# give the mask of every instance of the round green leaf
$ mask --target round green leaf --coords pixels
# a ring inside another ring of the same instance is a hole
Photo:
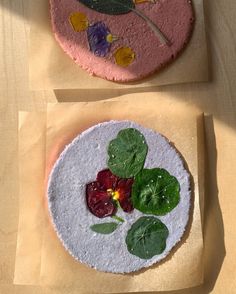
[[[114,231],[115,231],[118,226],[118,224],[114,222],[110,222],[108,223],[104,223],[92,225],[90,228],[91,230],[97,233],[104,234],[110,234]]]
[[[134,176],[142,169],[147,155],[148,147],[145,138],[137,129],[132,128],[128,128],[120,131],[115,139],[111,141],[108,147],[108,156],[109,154],[108,166],[112,173],[122,178],[129,178]]]
[[[166,240],[168,236],[169,232],[167,227],[159,219],[149,216],[151,217],[141,217],[132,225],[127,234],[126,241],[127,248],[130,253],[139,257],[143,259],[149,259],[156,255],[161,254],[165,250],[166,246]]]
[[[165,169],[157,168],[152,169],[143,169],[135,178],[134,183],[132,187],[132,200],[134,207],[142,212],[147,214],[162,215],[166,214],[176,207],[179,202],[180,198],[180,187],[179,183],[175,177],[170,175]]]
[[[98,12],[106,14],[115,15],[124,14],[129,12],[136,7],[133,1],[134,0],[77,0],[86,6]]]

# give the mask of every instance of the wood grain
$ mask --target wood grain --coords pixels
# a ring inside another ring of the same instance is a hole
[[[235,184],[236,166],[236,38],[235,32],[236,28],[235,16],[236,10],[236,4],[234,0],[222,1],[221,0],[205,1],[206,28],[209,53],[211,79],[208,83],[176,85],[147,89],[151,91],[164,91],[170,93],[174,102],[177,98],[197,105],[205,112],[213,114],[214,120],[214,128],[207,126],[206,131],[206,136],[208,155],[208,172],[210,184],[207,197],[212,200],[208,203],[208,209],[215,209],[215,222],[206,220],[205,230],[206,250],[206,280],[203,287],[190,290],[174,292],[179,294],[196,293],[235,293],[236,283],[236,245],[236,231],[231,223],[231,219],[235,218],[236,204],[236,188]],[[44,110],[47,102],[85,100],[84,97],[89,100],[110,98],[130,92],[144,92],[144,89],[126,90],[100,90],[95,92],[91,91],[64,90],[50,91],[30,92],[28,85],[28,36],[29,32],[28,17],[28,2],[33,0],[0,0],[0,50],[1,54],[0,65],[0,183],[0,282],[0,293],[26,293],[26,289],[11,286],[13,277],[18,217],[18,212],[14,203],[18,202],[17,167],[17,122],[18,110],[35,111]],[[217,235],[207,236],[207,227],[213,225],[219,232],[220,236],[224,235],[224,241],[219,249]],[[64,289],[56,289],[54,293],[69,293]],[[36,289],[41,293],[49,293],[47,289]],[[216,149],[214,149],[214,141],[216,141]]]
[[[1,136],[0,149],[0,180],[1,186],[0,193],[0,214],[1,218],[0,227],[0,283],[11,283],[13,274],[14,266],[17,227],[18,223],[18,212],[12,204],[18,201],[18,193],[17,178],[18,174],[17,157],[17,121],[19,109],[27,110],[44,109],[45,103],[51,99],[53,93],[40,92],[38,93],[30,93],[28,89],[28,81],[27,38],[29,31],[27,16],[27,1],[18,0],[14,1],[3,0],[0,4],[0,18],[1,22],[0,33],[0,37],[1,41],[0,46],[1,57],[0,68],[0,132]]]

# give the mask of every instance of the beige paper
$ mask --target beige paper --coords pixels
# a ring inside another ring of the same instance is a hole
[[[16,262],[15,282],[19,284],[37,284],[40,278],[40,284],[61,287],[69,287],[71,293],[76,290],[80,293],[105,292],[109,293],[151,291],[177,289],[194,286],[200,284],[203,276],[202,261],[202,238],[198,191],[198,170],[196,117],[199,113],[195,110],[179,102],[173,104],[166,94],[151,93],[143,95],[139,94],[134,97],[127,96],[117,101],[107,101],[88,103],[53,104],[48,106],[47,141],[48,158],[50,162],[51,147],[58,146],[55,150],[59,153],[62,147],[61,142],[67,140],[88,127],[98,122],[111,119],[132,119],[143,125],[160,131],[174,143],[185,159],[194,178],[195,186],[195,198],[193,220],[190,232],[185,236],[186,242],[164,263],[159,266],[154,266],[145,271],[131,275],[117,275],[98,272],[76,262],[64,249],[57,238],[48,220],[45,227],[43,245],[41,254],[35,255],[34,247],[24,248],[30,237],[38,236],[43,225],[37,229],[35,225],[24,221],[32,229],[27,237],[27,229],[22,221],[20,226],[18,239],[22,240],[18,245],[17,260],[22,262]],[[22,137],[22,130],[27,129],[33,131],[29,125],[33,123],[33,114],[28,114],[20,133],[20,140],[25,139],[24,145],[29,147],[25,152],[25,156],[30,155],[30,148],[35,146],[34,141],[30,136],[30,132],[27,132],[28,136]],[[43,150],[38,148],[31,152],[36,155],[35,160],[30,166],[24,168],[23,162],[26,158],[20,161],[26,176],[32,166],[38,167],[42,171],[42,162]],[[29,217],[37,211],[37,203],[33,207],[23,206],[20,200],[20,216]],[[25,193],[20,195],[27,202],[32,195]],[[23,263],[25,256],[31,260],[31,265]],[[44,134],[45,124],[41,120],[41,134]],[[39,175],[37,184],[43,185],[43,179]],[[40,258],[41,260],[41,275],[39,276]],[[20,279],[16,279],[16,273],[20,274]],[[45,216],[47,214],[46,210],[41,210]],[[28,281],[31,274],[32,282]],[[147,103],[143,103],[143,97]],[[44,146],[41,141],[39,145]],[[188,272],[188,275],[182,274]]]
[[[203,0],[192,0],[195,10],[196,21],[192,37],[189,44],[183,52],[175,61],[160,72],[153,75],[139,82],[124,84],[115,83],[99,78],[90,76],[87,72],[83,70],[70,59],[63,51],[55,40],[51,28],[49,10],[49,0],[41,0],[39,1],[30,1],[30,16],[31,22],[30,45],[30,61],[29,65],[30,81],[30,86],[32,90],[53,89],[116,89],[148,87],[170,84],[183,83],[189,82],[204,81],[208,80],[208,71],[207,52],[205,30],[203,7]]]
[[[42,183],[45,177],[44,173],[45,167],[45,144],[46,116],[45,112],[33,113],[20,112],[19,119],[19,207],[20,207],[16,253],[14,281],[15,284],[38,284],[39,280],[42,239],[42,234],[44,222],[44,215],[45,207],[43,206],[44,192]]]

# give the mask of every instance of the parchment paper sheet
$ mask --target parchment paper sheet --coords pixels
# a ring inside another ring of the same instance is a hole
[[[49,10],[49,0],[42,0],[38,1],[30,0],[30,19],[31,23],[30,42],[30,53],[29,68],[30,86],[32,90],[55,89],[103,89],[148,87],[161,85],[181,83],[201,81],[208,81],[208,63],[203,7],[203,0],[192,0],[195,10],[196,21],[193,34],[190,42],[181,55],[175,61],[160,72],[153,75],[139,82],[124,84],[120,84],[104,80],[100,78],[90,76],[87,72],[83,70],[70,59],[63,51],[54,38],[51,28]]]
[[[197,119],[199,115],[198,111],[180,102],[172,103],[165,94],[159,94],[158,99],[156,93],[129,95],[117,101],[106,101],[87,103],[48,104],[47,121],[47,165],[53,164],[50,160],[52,147],[56,145],[56,152],[61,153],[62,143],[67,141],[80,132],[90,126],[99,122],[114,119],[128,119],[133,120],[147,127],[153,128],[162,133],[172,141],[183,156],[194,179],[195,189],[194,207],[190,230],[185,235],[183,244],[165,262],[158,266],[154,266],[147,270],[130,275],[117,275],[98,272],[75,261],[64,249],[57,238],[47,217],[46,204],[42,210],[42,188],[45,184],[42,177],[45,142],[42,138],[45,134],[45,123],[44,114],[32,113],[20,117],[21,121],[21,128],[19,134],[21,155],[25,157],[21,159],[20,182],[21,187],[20,202],[20,216],[18,241],[14,283],[19,284],[37,284],[44,286],[69,287],[71,293],[77,290],[81,293],[117,293],[172,290],[195,286],[203,282],[203,268],[202,259],[203,247],[201,221],[199,205],[198,174],[199,158],[197,152],[198,138],[201,143],[201,136],[197,138]],[[39,140],[35,140],[35,135],[29,133],[34,130],[30,125],[37,119]],[[35,173],[35,182],[29,182],[28,176],[36,168],[40,174]],[[33,242],[31,247],[28,243],[30,239],[38,241],[37,247]],[[38,197],[38,202],[32,200],[31,188],[35,191],[34,200]],[[37,212],[41,214],[38,220],[36,216]],[[38,147],[31,151],[37,142]],[[41,252],[39,248],[42,243]],[[31,261],[26,263],[25,259]],[[27,165],[23,163],[27,160]],[[37,184],[39,190],[37,194]],[[43,220],[39,224],[39,219]]]
[[[45,132],[46,128],[46,113],[41,112],[37,113],[32,113],[20,112],[19,117],[19,219],[16,254],[17,258],[15,260],[15,272],[14,281],[18,284],[38,284],[39,280],[42,238],[44,223],[44,215],[45,215],[43,203],[44,195],[44,189],[43,182],[45,177],[44,173],[45,167],[45,140],[46,136]]]

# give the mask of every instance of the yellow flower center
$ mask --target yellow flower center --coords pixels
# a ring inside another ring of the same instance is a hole
[[[106,41],[109,43],[111,43],[119,39],[118,38],[118,37],[113,35],[110,33],[106,36]]]
[[[108,34],[106,37],[106,39],[108,43],[112,43],[113,42],[113,38],[112,34]]]
[[[114,200],[116,201],[119,200],[120,195],[118,191],[113,191],[112,189],[108,189],[107,191],[111,196],[113,199]]]

